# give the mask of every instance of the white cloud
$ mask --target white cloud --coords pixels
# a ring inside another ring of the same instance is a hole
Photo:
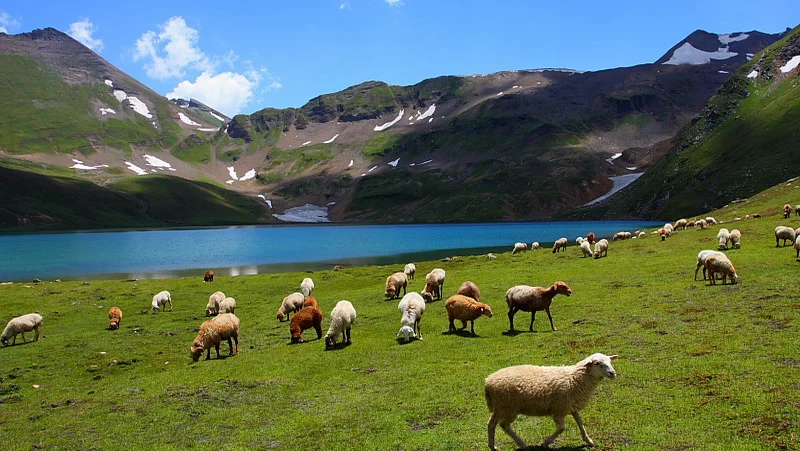
[[[345,3],[341,3],[339,7],[340,10],[349,9],[350,9],[350,3],[348,2],[343,2]]]
[[[282,83],[276,80],[273,80],[267,87],[267,89],[279,89],[283,87]]]
[[[172,92],[165,94],[169,98],[182,98],[187,99],[194,98],[220,111],[231,118],[236,114],[242,112],[242,108],[246,105],[253,95],[255,89],[261,79],[252,79],[238,73],[230,72],[225,72],[215,75],[205,71],[197,77],[194,82],[186,80],[180,82]]]
[[[0,12],[0,32],[8,34],[9,33],[8,29],[9,27],[14,28],[18,27],[20,25],[18,21],[11,17],[8,13],[4,12]]]
[[[151,30],[146,32],[136,41],[133,56],[134,61],[145,60],[145,69],[148,76],[158,79],[163,79],[183,77],[187,68],[205,71],[213,70],[213,64],[197,44],[199,40],[199,32],[187,25],[185,19],[176,15],[160,26],[159,33]]]
[[[103,43],[101,39],[97,39],[92,36],[97,30],[97,28],[87,17],[80,20],[69,25],[69,35],[73,38],[95,52],[100,53],[103,49]]]
[[[391,6],[403,6],[403,1],[401,0],[385,0],[387,4],[388,4]]]

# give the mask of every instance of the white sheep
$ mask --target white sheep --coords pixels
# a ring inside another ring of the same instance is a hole
[[[446,276],[446,272],[440,268],[436,268],[426,275],[426,285],[424,289],[421,293],[423,298],[428,302],[432,301],[435,294],[438,300],[442,299],[442,294],[443,286]]]
[[[219,311],[219,305],[226,297],[224,293],[220,291],[218,291],[210,295],[205,314],[206,316],[210,316],[217,315]]]
[[[576,245],[580,246],[582,242],[586,241],[585,240],[585,238],[581,237],[577,237],[575,241],[576,241]]]
[[[730,231],[726,228],[721,228],[717,234],[718,244],[718,248],[721,250],[727,250],[728,248],[727,244],[730,239]]]
[[[234,298],[230,297],[226,297],[219,305],[219,314],[229,313],[231,314],[235,314],[236,307],[236,303]]]
[[[592,253],[591,246],[588,240],[587,240],[580,242],[580,248],[583,254],[583,257],[591,257]]]
[[[566,249],[568,242],[567,238],[563,237],[555,241],[553,247],[552,253],[554,253],[554,254],[560,250],[566,252]]]
[[[34,341],[38,341],[41,334],[42,316],[35,313],[31,313],[11,319],[6,326],[0,336],[0,340],[5,346],[9,346],[9,341],[13,340],[11,344],[15,344],[17,335],[21,333],[22,334],[23,342],[27,342],[24,333],[26,332],[35,331]]]
[[[641,231],[637,234],[637,238],[645,238],[647,236],[646,232],[642,231]]]
[[[335,306],[331,312],[330,317],[330,324],[329,329],[325,336],[326,348],[330,349],[336,346],[339,334],[342,334],[342,343],[351,343],[351,327],[357,316],[356,311],[352,303],[346,300],[340,300]]]
[[[730,231],[730,235],[729,240],[733,249],[740,249],[741,247],[741,239],[742,235],[741,231],[737,229],[734,229]]]
[[[385,286],[385,296],[391,299],[400,298],[400,289],[402,288],[404,294],[406,294],[406,291],[408,283],[407,275],[402,272],[396,272],[389,276],[386,281]]]
[[[405,295],[398,304],[398,308],[401,312],[401,328],[397,336],[403,335],[407,343],[411,337],[416,337],[422,341],[421,326],[421,319],[426,307],[425,301],[421,295],[414,292],[412,292]]]
[[[284,298],[280,307],[277,313],[277,319],[282,322],[284,321],[284,318],[289,319],[289,313],[296,312],[303,308],[303,305],[305,298],[302,293],[296,292],[289,295]]]
[[[519,448],[527,448],[526,443],[512,430],[511,425],[519,415],[536,416],[551,416],[556,424],[556,431],[543,441],[542,446],[547,448],[565,429],[565,417],[570,413],[575,420],[585,443],[591,446],[595,444],[588,435],[582,422],[580,411],[587,406],[592,395],[603,377],[616,378],[616,372],[611,363],[619,356],[596,353],[572,366],[546,366],[522,365],[503,368],[488,376],[485,381],[485,396],[488,408],[492,413],[488,423],[488,445],[491,450],[495,450],[495,431],[498,424],[516,443]]]
[[[310,296],[310,295],[314,288],[314,283],[312,279],[310,278],[304,278],[301,283],[300,286],[300,290],[302,294],[306,297]]]
[[[788,240],[794,243],[795,237],[795,232],[792,228],[784,226],[777,226],[775,229],[776,247],[778,247],[781,239],[783,240],[783,245],[786,246],[786,241]]]
[[[709,224],[708,220],[702,219],[698,221],[697,220],[696,226],[701,230],[708,228]]]
[[[531,245],[531,250],[539,250],[541,246],[539,242],[533,242]]]
[[[607,256],[607,252],[609,243],[606,239],[601,239],[595,243],[594,253],[593,254],[595,259],[599,258],[602,256]]]
[[[512,250],[512,254],[515,254],[519,252],[527,251],[528,247],[526,243],[518,242],[516,243],[515,243]]]
[[[172,311],[173,307],[170,293],[167,291],[161,291],[153,297],[151,305],[154,312],[157,312],[168,303],[170,307],[170,311]]]
[[[413,280],[416,272],[416,267],[414,263],[409,263],[405,265],[404,270],[403,272],[406,274],[407,278],[409,278]]]
[[[738,281],[738,276],[732,263],[725,254],[720,255],[714,254],[706,258],[704,265],[708,273],[708,275],[712,285],[716,285],[716,279],[718,274],[722,275],[723,284],[725,284],[728,277],[730,277],[731,283],[734,284]]]
[[[712,255],[719,255],[726,256],[721,252],[713,250],[703,250],[698,253],[697,262],[694,275],[694,280],[697,280],[697,274],[698,270],[702,267],[703,269],[702,273],[703,275],[703,279],[706,280],[706,272],[705,263],[706,259]]]
[[[707,225],[708,224],[716,225],[717,224],[717,220],[714,218],[709,216],[704,219]]]
[[[674,230],[674,228],[672,224],[671,223],[667,223],[662,227],[665,229],[669,231],[669,233],[672,233]]]

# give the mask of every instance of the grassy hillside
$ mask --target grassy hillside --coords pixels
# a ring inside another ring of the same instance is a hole
[[[38,310],[44,317],[42,340],[0,349],[0,447],[10,450],[38,448],[109,449],[124,443],[133,448],[299,449],[485,449],[488,412],[483,395],[483,378],[498,369],[515,364],[570,365],[595,352],[621,355],[614,363],[619,377],[603,381],[582,416],[588,432],[600,449],[662,450],[667,449],[737,450],[798,449],[800,381],[797,335],[800,330],[800,306],[794,293],[797,265],[792,248],[775,248],[771,232],[777,224],[800,225],[800,219],[784,220],[776,214],[788,192],[800,189],[797,181],[751,199],[746,211],[763,211],[765,218],[736,223],[743,233],[743,248],[727,252],[742,279],[735,285],[713,285],[693,278],[697,251],[715,246],[717,229],[678,231],[664,243],[652,237],[612,243],[606,259],[583,259],[574,245],[558,255],[545,251],[498,255],[497,260],[466,256],[446,262],[417,262],[419,276],[438,266],[447,270],[445,296],[452,295],[463,280],[476,281],[495,316],[476,320],[476,335],[448,332],[444,300],[428,304],[422,323],[423,340],[404,344],[394,338],[400,324],[396,301],[383,301],[383,284],[387,275],[403,266],[348,268],[343,270],[218,278],[208,285],[198,277],[166,280],[67,282],[0,286],[1,320]],[[289,345],[288,323],[278,323],[274,315],[283,297],[295,290],[306,275],[313,278],[327,331],[329,312],[340,298],[352,301],[358,312],[351,345],[327,352],[311,330],[304,333],[307,344]],[[229,357],[224,345],[221,359],[193,363],[187,351],[200,325],[208,296],[217,289],[236,299],[241,322],[240,355]],[[551,332],[545,314],[537,315],[534,334],[526,331],[529,313],[516,315],[517,332],[509,333],[503,293],[515,284],[546,285],[562,279],[574,290],[571,297],[556,296],[551,309],[558,331]],[[522,417],[513,426],[529,444],[538,443],[554,429],[551,419]],[[149,311],[151,296],[164,288],[171,291],[176,310],[154,314]],[[567,419],[567,428],[555,445],[578,450],[583,443],[572,419]],[[107,331],[107,310],[115,304],[124,311],[121,330]],[[498,429],[499,449],[515,449],[512,440]],[[727,222],[741,203],[713,213]],[[410,290],[422,289],[422,276],[410,282]]]

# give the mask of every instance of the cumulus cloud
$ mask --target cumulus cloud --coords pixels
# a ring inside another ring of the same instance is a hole
[[[187,99],[194,98],[214,108],[231,117],[240,112],[251,98],[260,80],[259,78],[254,79],[234,72],[225,72],[214,75],[207,71],[200,74],[194,82],[186,80],[180,82],[174,90],[166,95],[169,98],[182,98]]]
[[[97,27],[87,18],[84,18],[69,25],[69,35],[73,38],[95,52],[100,53],[103,49],[103,43],[101,39],[94,38],[93,34],[97,31]]]
[[[4,12],[0,12],[0,32],[8,34],[9,32],[9,28],[15,29],[20,25],[18,21],[11,17],[8,13]]]
[[[187,25],[185,19],[176,15],[160,26],[158,32],[150,30],[141,35],[134,45],[133,61],[145,61],[144,67],[148,76],[160,80],[185,76],[187,68],[204,71],[204,72],[213,70],[213,65],[210,60],[198,46],[199,32]]]

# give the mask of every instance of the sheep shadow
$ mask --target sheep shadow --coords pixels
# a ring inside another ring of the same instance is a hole
[[[591,449],[589,446],[584,444],[585,445],[577,446],[552,447],[544,447],[540,445],[530,445],[524,448],[517,448],[517,451],[525,451],[546,450],[550,450],[557,449],[563,451],[575,451]]]
[[[410,339],[407,342],[404,337],[398,337],[397,336],[396,341],[401,346],[410,344],[416,341],[419,341],[419,339],[415,337]]]
[[[516,336],[530,331],[527,331],[514,329],[510,330],[508,330],[501,333],[502,335],[507,336]]]
[[[32,344],[38,341],[39,340],[34,340],[30,339],[27,341],[23,341],[19,338],[16,343],[12,344],[10,343],[7,345],[0,345],[0,349],[4,348],[8,348]]]
[[[302,344],[314,342],[319,341],[323,339],[322,337],[318,337],[320,338],[316,338],[309,340],[307,340],[303,339],[302,341],[295,343],[291,341],[291,337],[287,345],[289,346],[298,345],[302,345]]]
[[[470,331],[466,329],[458,329],[454,331],[450,330],[443,332],[442,331],[442,335],[455,335],[466,338],[480,338],[479,334],[474,334]]]
[[[325,351],[336,351],[344,349],[352,345],[352,342],[336,342],[333,347],[325,347]]]

